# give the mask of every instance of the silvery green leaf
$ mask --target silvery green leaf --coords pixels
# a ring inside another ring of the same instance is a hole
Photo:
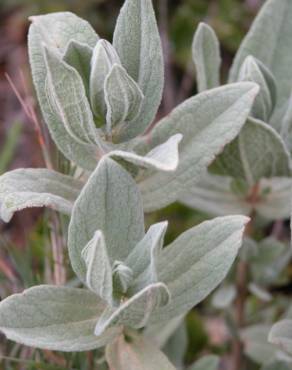
[[[244,195],[235,194],[232,190],[232,178],[225,176],[219,176],[208,174],[202,177],[199,183],[193,186],[180,197],[180,202],[181,202],[189,207],[202,211],[215,216],[223,216],[237,214],[249,215],[253,206],[247,203]]]
[[[291,370],[292,368],[291,363],[287,362],[284,360],[275,360],[268,364],[263,366],[261,369],[262,370]]]
[[[0,177],[0,201],[1,207],[0,212],[2,220],[8,223],[15,212],[30,207],[49,207],[66,214],[70,214],[75,200],[81,189],[83,184],[79,181],[71,177],[63,175],[55,171],[44,169],[18,169],[6,173]]]
[[[89,86],[90,70],[90,66],[93,50],[91,47],[86,44],[82,43],[72,40],[68,44],[65,50],[63,57],[64,62],[75,68],[79,74],[82,79],[83,84],[86,92],[86,96],[89,97]]]
[[[116,150],[109,152],[108,156],[115,158],[120,158],[139,167],[145,168],[150,170],[173,171],[177,168],[179,161],[179,155],[178,146],[182,139],[182,134],[177,134],[172,136],[165,142],[155,147],[144,155],[134,153],[130,151]]]
[[[210,168],[213,173],[230,176],[244,180],[251,186],[258,182],[262,178],[267,178],[281,176],[288,177],[291,173],[291,158],[280,135],[270,126],[259,120],[249,118],[240,133],[237,139],[226,146],[223,152],[214,162]]]
[[[157,269],[158,255],[161,251],[163,247],[164,238],[168,224],[167,222],[162,222],[151,226],[148,231],[144,237],[136,246],[132,251],[125,262],[132,268],[134,275],[135,279],[135,283],[132,287],[133,292],[139,291],[149,284],[157,282]]]
[[[178,328],[182,323],[184,319],[184,315],[180,316],[179,316],[172,319],[167,322],[157,323],[153,325],[147,325],[143,332],[143,335],[148,338],[157,346],[161,348],[166,344],[168,340],[171,336]]]
[[[204,23],[200,23],[198,27],[194,36],[192,48],[192,54],[194,63],[195,63],[197,75],[198,91],[200,92],[216,87],[220,84],[220,69],[221,63],[220,48],[218,40],[216,35],[213,29],[208,25]]]
[[[112,300],[113,290],[112,269],[110,263],[107,253],[104,237],[101,231],[96,231],[93,237],[87,244],[82,251],[81,254],[82,257],[85,262],[87,270],[86,273],[86,285],[95,293],[101,298],[110,304],[111,304]]]
[[[176,108],[166,117],[159,122],[144,141],[145,151],[150,150],[163,142],[172,135],[181,133],[183,137],[180,147],[180,160],[177,170],[170,174],[159,173],[153,174],[139,183],[143,197],[144,211],[152,211],[163,207],[178,199],[180,195],[192,187],[205,174],[206,168],[218,153],[222,151],[222,147],[234,139],[239,132],[245,122],[251,108],[254,99],[258,91],[258,87],[252,83],[243,82],[206,91],[187,100]]]
[[[260,88],[260,92],[256,98],[251,112],[253,117],[260,119],[267,122],[270,117],[276,102],[276,83],[274,78],[270,71],[266,68],[264,64],[252,56],[248,56],[244,61],[240,69],[239,74],[238,81],[247,81],[254,82],[258,84]]]
[[[125,125],[136,119],[140,112],[144,96],[137,83],[131,78],[123,67],[115,63],[105,80],[104,87],[105,100],[107,109],[106,117],[107,127],[107,131],[110,132],[117,125],[123,124],[121,130],[125,130]],[[119,132],[119,127],[115,129]],[[114,131],[112,135],[116,135]]]
[[[250,283],[248,286],[248,288],[249,292],[255,296],[260,300],[264,302],[271,302],[273,298],[273,296],[266,290],[262,287],[254,283]]]
[[[44,285],[34,287],[26,290],[21,294],[15,294],[7,298],[0,303],[0,330],[10,339],[22,344],[39,348],[63,351],[80,351],[89,350],[103,346],[112,340],[120,332],[117,328],[109,330],[99,337],[94,336],[94,328],[99,317],[105,309],[105,305],[95,294],[83,289],[79,289]]]
[[[158,265],[158,280],[164,282],[167,286],[170,292],[172,299],[168,306],[159,309],[155,311],[151,318],[151,323],[163,322],[176,316],[184,314],[201,301],[222,282],[230,268],[235,258],[242,243],[242,239],[245,226],[249,219],[243,216],[227,216],[204,222],[180,235],[176,240],[167,247],[163,249],[160,255]]]
[[[132,269],[129,267],[124,263],[120,261],[115,261],[113,265],[113,279],[114,289],[118,291],[116,292],[120,294],[118,295],[124,295],[127,291],[133,280],[134,276]]]
[[[64,62],[60,57],[53,49],[49,49],[45,47],[44,50],[45,59],[47,70],[47,92],[50,96],[52,102],[52,109],[56,109],[56,113],[60,118],[68,133],[77,141],[82,144],[94,144],[98,143],[98,135],[88,101],[86,95],[82,79],[78,72],[72,67]]]
[[[290,248],[286,248],[285,244],[273,238],[269,237],[264,239],[257,244],[257,255],[253,256],[250,260],[250,271],[254,282],[263,286],[267,286],[270,284],[275,283],[281,273],[284,269],[289,263],[291,252]]]
[[[286,319],[280,321],[273,325],[269,333],[268,339],[270,343],[271,343],[277,346],[282,350],[288,352],[291,356],[292,352],[292,320]]]
[[[106,347],[106,358],[110,370],[175,370],[175,368],[169,361],[166,356],[149,341],[142,337],[131,335],[130,337],[130,341],[127,341],[122,335],[116,339]]]
[[[254,56],[267,66],[273,74],[277,83],[277,105],[279,109],[285,104],[290,95],[291,91],[292,77],[290,72],[292,61],[291,45],[292,23],[292,4],[290,0],[269,0],[266,1],[241,45],[237,53],[232,67],[230,73],[230,81],[235,81],[237,80],[240,67],[247,56],[250,55]]]
[[[225,309],[229,307],[232,303],[234,300],[236,296],[236,290],[234,285],[230,284],[225,284],[218,288],[215,292],[212,298],[212,304],[215,308],[220,309]]]
[[[290,217],[291,207],[291,198],[292,178],[280,178],[262,179],[260,183],[262,191],[265,193],[262,198],[255,206],[256,211],[264,217],[269,220],[285,219]]]
[[[120,64],[120,60],[118,55],[116,51],[110,43],[103,39],[98,41],[93,51],[93,54],[91,62],[90,85],[90,98],[91,104],[94,114],[98,117],[105,118],[106,114],[106,107],[104,91],[106,78],[110,72],[113,65],[116,64]]]
[[[149,285],[130,298],[124,298],[118,308],[108,308],[99,319],[96,325],[95,332],[96,336],[102,335],[107,330],[112,327],[123,325],[133,328],[141,328],[145,326],[149,320],[153,311],[161,307],[165,307],[169,302],[171,298],[169,291],[166,285],[162,283],[156,283]]]
[[[288,101],[283,118],[283,122],[281,128],[280,133],[290,153],[292,150],[292,93]]]
[[[118,53],[123,66],[131,77],[137,82],[145,97],[139,116],[132,123],[128,125],[128,129],[122,132],[120,140],[125,140],[130,139],[145,131],[149,124],[153,121],[160,103],[163,89],[164,79],[162,49],[154,12],[151,0],[143,0],[139,1],[133,0],[126,0],[118,18],[113,39],[113,44]]]
[[[175,365],[176,369],[183,369],[185,368],[184,363],[186,352],[188,348],[188,334],[186,324],[187,323],[183,322],[181,324],[169,339],[165,346],[164,345],[163,351],[167,356],[171,362],[171,363]]]
[[[190,370],[218,370],[220,360],[218,356],[212,355],[208,355],[203,357],[199,360],[193,365],[188,369]]]
[[[136,245],[144,236],[144,219],[141,196],[137,187],[131,176],[123,168],[110,158],[105,157],[100,160],[96,169],[90,177],[81,192],[74,206],[69,227],[68,242],[69,254],[73,268],[80,279],[84,281],[86,274],[86,267],[85,263],[81,257],[81,251],[89,241],[97,230],[101,230],[104,235],[108,254],[111,265],[115,260],[124,261]]]
[[[270,326],[262,324],[254,325],[246,328],[241,331],[241,337],[244,343],[244,351],[246,355],[255,362],[259,364],[267,364],[275,358],[277,349],[272,345],[268,341],[268,334],[270,330]]]
[[[32,23],[29,30],[28,40],[29,56],[33,80],[43,117],[58,148],[66,157],[76,163],[83,168],[90,170],[94,169],[96,165],[96,149],[89,145],[80,144],[69,135],[58,115],[53,111],[48,97],[46,85],[47,77],[47,72],[43,52],[43,45],[54,48],[62,54],[71,40],[85,44],[93,48],[98,40],[98,36],[88,23],[70,12],[63,13],[53,13],[46,15],[31,17]]]

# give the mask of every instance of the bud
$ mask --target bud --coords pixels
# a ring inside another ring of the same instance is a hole
[[[92,109],[95,115],[99,117],[105,117],[106,113],[106,106],[104,96],[104,82],[112,67],[115,64],[121,65],[119,57],[117,53],[113,47],[108,41],[101,39],[97,43],[94,49],[92,58],[91,62],[90,83],[90,98]]]

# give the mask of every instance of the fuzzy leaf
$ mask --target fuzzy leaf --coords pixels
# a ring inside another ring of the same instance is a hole
[[[247,81],[254,82],[258,84],[260,88],[260,92],[256,98],[252,110],[252,116],[256,118],[260,119],[267,122],[270,117],[276,102],[276,83],[274,78],[270,71],[265,67],[265,65],[255,58],[249,55],[245,60],[240,70],[239,75],[239,81]]]
[[[195,33],[192,48],[192,54],[194,63],[195,63],[197,74],[198,91],[200,92],[216,87],[220,84],[220,69],[221,63],[220,48],[218,40],[216,35],[213,29],[208,25],[204,23],[200,23]]]
[[[95,293],[101,298],[111,304],[113,291],[112,271],[109,259],[108,258],[107,251],[103,235],[101,231],[96,231],[93,237],[84,248],[81,253],[81,255],[84,260],[86,264],[87,269],[86,276],[86,285]]]
[[[283,118],[283,122],[281,128],[280,133],[290,153],[292,152],[292,94],[291,94],[284,112]]]
[[[273,361],[270,363],[261,367],[261,370],[290,370],[292,369],[291,360],[291,358],[289,362],[284,361],[286,360],[284,358],[281,362],[281,360],[277,360]]]
[[[118,297],[123,296],[127,291],[133,280],[133,272],[131,268],[129,267],[124,263],[120,261],[115,261],[113,267],[113,279],[114,289],[117,291],[114,293],[118,294]]]
[[[275,358],[276,352],[276,348],[271,345],[268,341],[268,335],[270,328],[268,325],[258,324],[260,325],[254,325],[247,328],[241,331],[241,337],[244,343],[244,351],[247,356],[255,362],[259,364],[267,364]]]
[[[207,221],[185,232],[167,247],[163,249],[160,255],[158,265],[158,280],[164,282],[169,289],[172,299],[168,306],[158,309],[151,317],[151,323],[156,323],[173,318],[176,316],[184,314],[203,299],[222,282],[230,268],[235,258],[242,243],[242,238],[245,226],[249,219],[243,216],[226,216],[228,217],[217,218],[211,221]]]
[[[291,207],[291,198],[292,178],[282,178],[262,179],[260,184],[262,191],[266,193],[262,198],[255,206],[257,212],[269,220],[285,219],[290,217]]]
[[[94,328],[99,317],[105,309],[105,304],[94,294],[86,290],[62,287],[44,285],[34,287],[26,290],[21,294],[15,294],[7,298],[0,303],[0,330],[10,339],[22,344],[35,347],[60,351],[82,351],[89,350],[103,346],[109,342],[119,333],[119,329],[112,329],[106,332],[101,336],[97,338],[94,334]]]
[[[109,259],[111,264],[115,261],[124,261],[135,246],[144,237],[144,218],[141,197],[137,187],[131,176],[119,165],[109,158],[102,158],[96,169],[90,177],[75,203],[69,227],[68,244],[70,258],[74,270],[80,279],[84,281],[86,274],[86,267],[85,263],[81,257],[81,251],[89,241],[97,230],[101,230],[104,235]]]
[[[249,118],[237,139],[225,147],[224,151],[215,161],[210,168],[212,172],[217,174],[231,176],[235,178],[245,180],[251,186],[258,182],[263,177],[267,178],[281,176],[290,176],[291,172],[291,158],[279,134],[270,126],[258,120]]]
[[[5,222],[9,222],[15,212],[30,207],[49,207],[66,214],[70,214],[75,200],[81,189],[83,184],[79,181],[71,177],[63,175],[57,172],[45,169],[18,169],[6,173],[0,177],[0,201],[1,207],[0,211],[1,217]]]
[[[130,341],[126,341],[124,337],[120,336],[114,341],[106,347],[106,357],[110,370],[175,370],[174,366],[169,361],[166,356],[149,341],[142,337],[134,336],[130,336]]]
[[[91,47],[86,44],[81,43],[73,40],[68,43],[68,44],[65,50],[63,57],[64,62],[68,64],[76,70],[79,74],[82,79],[83,85],[85,87],[86,95],[89,98],[89,86],[90,70],[90,66],[93,50]]]
[[[292,353],[292,320],[286,319],[281,321],[280,321],[273,325],[269,333],[269,337],[268,338],[269,342],[279,347],[283,350],[287,352],[291,355]]]
[[[219,368],[219,364],[220,360],[218,356],[213,355],[209,355],[203,357],[199,360],[193,365],[188,369],[191,370],[216,370]]]
[[[187,326],[185,322],[183,322],[172,335],[169,339],[165,346],[164,345],[163,351],[167,356],[173,365],[174,364],[178,369],[182,369],[184,368],[185,358],[188,347],[188,337]]]
[[[251,211],[252,206],[246,202],[244,194],[240,195],[232,192],[232,179],[226,176],[219,176],[208,174],[206,174],[197,185],[196,184],[180,198],[180,202],[194,209],[196,209],[214,216],[223,216],[237,214],[249,215]]]
[[[47,72],[43,52],[43,45],[57,49],[62,54],[71,40],[85,44],[93,48],[97,42],[98,36],[87,22],[83,20],[71,13],[67,12],[63,13],[53,13],[46,15],[31,17],[32,23],[29,30],[28,40],[29,56],[33,80],[43,117],[58,148],[65,156],[85,169],[92,170],[96,167],[96,149],[90,145],[86,145],[76,142],[66,130],[59,116],[53,111],[46,90]]]
[[[134,291],[142,289],[149,284],[157,282],[157,271],[158,253],[160,253],[163,247],[164,238],[165,234],[168,224],[167,222],[162,222],[151,226],[148,231],[144,237],[136,246],[127,258],[126,263],[131,267],[133,271],[134,277],[136,279],[135,284],[132,288]]]
[[[86,95],[82,80],[78,72],[72,67],[68,65],[60,59],[59,55],[51,49],[45,48],[44,51],[47,70],[48,75],[47,78],[48,93],[52,102],[53,108],[59,116],[68,133],[77,141],[82,144],[94,144],[98,143],[98,136],[89,104]]]
[[[240,67],[247,56],[251,55],[257,58],[267,67],[268,67],[274,76],[277,83],[277,101],[278,108],[282,108],[288,99],[291,93],[292,77],[290,71],[292,63],[292,55],[291,51],[292,45],[292,2],[289,0],[267,0],[263,6],[252,26],[242,43],[237,53],[232,67],[230,73],[230,81],[236,81],[237,80]]]
[[[119,140],[126,140],[132,138],[145,131],[149,124],[153,121],[160,103],[164,84],[163,59],[160,38],[153,8],[151,0],[126,0],[118,18],[113,39],[113,44],[118,53],[123,66],[131,77],[137,82],[145,97],[139,116],[132,123],[128,125],[128,129],[122,132]]]
[[[98,117],[105,118],[106,114],[106,107],[104,90],[105,88],[105,81],[111,70],[114,64],[120,64],[120,60],[118,55],[116,51],[108,41],[101,39],[103,40],[99,40],[94,49],[91,63],[90,84],[90,96],[91,104],[94,114]]]
[[[172,135],[181,133],[183,137],[180,147],[180,161],[176,171],[168,174],[161,173],[153,174],[140,181],[139,185],[142,193],[145,211],[152,211],[163,207],[178,199],[180,195],[187,191],[200,180],[207,167],[217,154],[222,151],[222,147],[234,139],[239,132],[245,122],[251,108],[254,99],[258,91],[258,87],[251,83],[244,82],[209,90],[189,99],[176,108],[166,117],[159,122],[144,141],[144,151],[150,150],[163,142]]]
[[[118,150],[113,150],[107,155],[114,158],[120,158],[139,167],[145,168],[150,170],[173,171],[177,168],[179,161],[179,157],[178,146],[182,139],[182,134],[177,134],[172,136],[165,142],[161,144],[154,148],[144,155],[136,154],[134,152]]]
[[[118,308],[108,308],[98,320],[95,330],[95,335],[102,335],[109,328],[122,325],[134,328],[141,328],[145,326],[149,320],[153,311],[168,304],[171,298],[169,291],[165,284],[161,283],[157,283],[149,285],[130,298],[124,300]]]
[[[144,97],[142,92],[137,84],[127,73],[125,69],[117,64],[115,64],[112,68],[105,81],[104,87],[105,93],[105,98],[107,109],[106,122],[107,120],[107,129],[109,133],[113,127],[123,123],[126,123],[133,120],[138,116],[141,109],[142,103]],[[125,129],[124,124],[122,129]]]
[[[212,303],[215,308],[220,309],[225,309],[229,307],[232,303],[236,297],[236,289],[234,285],[230,284],[226,284],[217,289],[212,298]]]

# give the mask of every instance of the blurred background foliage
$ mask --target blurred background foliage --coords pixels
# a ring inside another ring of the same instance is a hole
[[[27,60],[26,37],[29,25],[28,16],[59,11],[72,11],[90,22],[101,37],[111,40],[116,18],[124,0],[0,0],[0,165],[0,173],[19,167],[43,167],[44,165],[34,125],[30,117],[26,116],[22,104],[29,103],[37,109]],[[215,30],[220,41],[222,54],[222,82],[225,77],[240,42],[264,0],[153,0],[162,34],[168,32],[168,56],[166,62],[166,91],[160,114],[164,114],[180,101],[196,92],[194,67],[191,62],[191,45],[194,32],[199,22],[208,22]],[[54,228],[49,221],[49,210],[27,210],[16,215],[9,224],[0,223],[0,298],[21,291],[25,288],[36,284],[53,282],[52,271],[51,239]],[[0,368],[4,370],[17,369],[44,369],[53,370],[76,369],[106,369],[103,356],[99,351],[76,354],[64,354],[48,351],[41,351],[28,348],[6,341],[0,335]],[[220,314],[210,304],[211,298],[199,306],[187,316],[185,334],[188,338],[185,359],[189,364],[203,353],[210,351],[224,356],[228,351],[228,334],[224,322],[229,320],[228,309]],[[147,224],[168,218],[170,224],[166,240],[167,244],[184,230],[207,219],[207,215],[196,212],[176,203],[159,212],[147,216]],[[260,309],[261,317],[274,317],[285,312],[288,298],[284,295],[275,309],[271,302],[263,304],[255,298],[251,298],[249,305],[251,323],[257,323],[259,319],[258,313]],[[68,258],[64,249],[68,284],[76,286],[77,282],[68,266]],[[271,226],[259,218],[265,234],[255,235],[257,240],[261,240],[271,232]],[[21,105],[7,78],[8,74],[23,100]],[[47,143],[52,157],[56,157],[55,149],[48,138]],[[250,370],[260,368],[253,362],[248,365]],[[169,93],[174,95],[169,104],[165,104]],[[56,169],[63,165],[62,158],[56,164]],[[292,273],[288,267],[285,274],[291,278]],[[66,242],[66,235],[62,235],[64,246]],[[161,12],[167,10],[163,18]]]

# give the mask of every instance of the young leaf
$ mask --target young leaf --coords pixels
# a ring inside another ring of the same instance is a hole
[[[115,64],[112,68],[105,81],[104,87],[107,110],[106,119],[108,132],[110,132],[112,128],[122,123],[126,123],[135,119],[138,115],[141,109],[142,102],[144,97],[142,92],[137,84],[127,73],[125,69],[117,64]]]
[[[135,246],[144,237],[144,218],[141,197],[136,185],[134,181],[128,173],[119,165],[109,158],[102,158],[96,169],[90,177],[74,205],[71,219],[69,227],[68,244],[70,258],[74,270],[80,279],[85,281],[86,273],[86,266],[84,261],[81,257],[81,251],[89,241],[97,230],[101,230],[104,235],[109,259],[111,264],[115,261],[124,261]]]
[[[207,355],[209,356],[204,356],[188,369],[189,370],[218,370],[220,360],[218,356],[212,355]]]
[[[106,114],[106,107],[104,91],[105,83],[106,78],[110,72],[114,64],[120,64],[120,60],[118,55],[116,51],[108,41],[102,39],[98,41],[93,51],[93,54],[91,62],[90,85],[90,98],[91,104],[94,114],[98,117],[105,118]]]
[[[137,82],[145,97],[139,116],[129,125],[127,130],[121,132],[120,140],[125,140],[130,139],[145,131],[149,124],[153,121],[160,103],[161,99],[164,81],[162,49],[154,12],[151,0],[126,0],[118,18],[114,33],[113,42],[114,47],[117,51],[123,66],[131,77]]]
[[[197,75],[198,91],[200,92],[216,87],[220,84],[220,69],[221,63],[220,48],[218,40],[216,35],[212,28],[208,25],[204,23],[200,23],[198,27],[194,36],[192,48],[192,54],[194,63],[195,63]]]
[[[252,55],[261,61],[264,65],[268,67],[274,76],[277,83],[278,108],[280,108],[285,104],[289,97],[291,92],[292,76],[290,72],[292,61],[291,45],[292,23],[292,2],[289,0],[268,0],[265,3],[241,45],[237,53],[230,72],[230,82],[237,81],[240,67],[248,55]]]
[[[60,118],[52,109],[46,90],[47,72],[43,52],[43,45],[54,48],[62,54],[71,40],[85,44],[93,48],[98,40],[98,36],[87,22],[83,20],[71,13],[66,12],[64,13],[53,13],[46,15],[31,17],[32,23],[29,30],[28,40],[29,56],[33,80],[43,117],[58,148],[67,158],[75,162],[83,168],[90,170],[94,169],[97,161],[96,156],[96,149],[89,145],[84,145],[76,142],[66,130]]]
[[[89,350],[103,346],[112,340],[119,332],[118,328],[111,329],[105,332],[102,336],[98,337],[94,336],[94,328],[99,317],[105,309],[105,304],[93,293],[83,289],[78,289],[45,285],[34,287],[26,290],[21,294],[15,294],[7,298],[0,303],[0,330],[10,339],[25,345],[60,351],[82,351]]]
[[[95,334],[98,336],[103,334],[107,330],[112,327],[122,326],[127,326],[133,328],[141,328],[145,326],[149,320],[152,313],[160,307],[165,307],[169,302],[171,298],[169,291],[166,285],[162,283],[158,283],[154,284],[150,284],[129,299],[125,298],[124,301],[121,301],[121,305],[117,308],[108,308],[99,319],[95,328]]]
[[[258,60],[252,56],[248,56],[245,60],[239,72],[239,81],[247,81],[254,82],[258,84],[260,88],[260,92],[256,98],[252,110],[252,116],[267,122],[271,115],[273,109],[276,102],[276,83],[274,78],[270,71]]]
[[[269,333],[269,337],[268,338],[269,342],[276,345],[291,355],[292,353],[292,320],[286,319],[285,319],[274,324]]]
[[[150,150],[163,142],[172,135],[181,133],[183,137],[180,147],[180,161],[177,170],[168,174],[153,174],[139,183],[143,198],[145,211],[152,211],[163,207],[178,199],[180,195],[189,189],[200,180],[207,167],[224,146],[235,138],[244,124],[248,115],[255,97],[258,91],[258,87],[251,83],[244,82],[225,86],[204,92],[187,100],[175,109],[155,126],[148,137],[144,139],[144,146]]]
[[[249,118],[237,139],[225,147],[223,152],[210,167],[211,171],[216,174],[231,176],[235,178],[245,180],[251,186],[255,184],[263,177],[267,178],[280,176],[289,177],[291,173],[291,158],[280,135],[270,126],[259,120]]]
[[[150,267],[153,274],[156,275],[157,251],[161,250],[163,246],[164,238],[168,224],[167,222],[161,222],[151,226],[144,237],[135,247],[127,258],[126,263],[132,268],[135,278],[136,278],[143,273]],[[156,281],[156,276],[152,276],[154,279]]]
[[[158,281],[164,282],[167,286],[170,292],[172,298],[168,306],[156,310],[151,317],[151,323],[155,323],[162,322],[183,314],[201,301],[214,289],[222,282],[230,268],[242,243],[242,238],[245,226],[249,219],[243,216],[226,216],[228,217],[217,218],[211,221],[207,221],[183,233],[171,244],[167,247],[163,249],[158,261]]]
[[[112,303],[113,286],[112,275],[112,269],[108,257],[104,237],[101,231],[96,231],[93,237],[84,248],[81,253],[81,255],[84,260],[86,264],[87,269],[86,276],[86,285],[95,293],[101,298],[110,304]]]
[[[80,192],[83,184],[79,181],[71,177],[63,175],[55,171],[44,169],[19,169],[5,173],[0,178],[0,198],[1,208],[0,212],[2,220],[8,223],[15,212],[30,207],[49,207],[66,214],[70,214],[75,200]]]
[[[89,86],[90,70],[90,66],[93,50],[91,47],[86,44],[81,43],[73,40],[68,43],[66,48],[62,59],[77,71],[82,79],[83,85],[85,87],[86,95],[89,98]]]
[[[177,134],[172,136],[165,142],[155,147],[146,154],[136,154],[132,151],[114,150],[107,155],[113,158],[118,158],[122,159],[139,167],[145,168],[150,170],[173,171],[177,168],[179,161],[179,157],[178,146],[182,139],[182,134]]]
[[[149,341],[141,337],[135,336],[131,336],[129,342],[122,336],[121,336],[106,347],[106,357],[110,370],[175,370],[174,366],[169,361],[166,356]]]
[[[89,104],[86,95],[82,80],[78,72],[72,67],[63,62],[53,49],[44,48],[44,52],[47,71],[48,94],[50,95],[50,99],[55,103],[56,113],[60,118],[68,133],[78,142],[82,144],[99,144],[98,136]]]

